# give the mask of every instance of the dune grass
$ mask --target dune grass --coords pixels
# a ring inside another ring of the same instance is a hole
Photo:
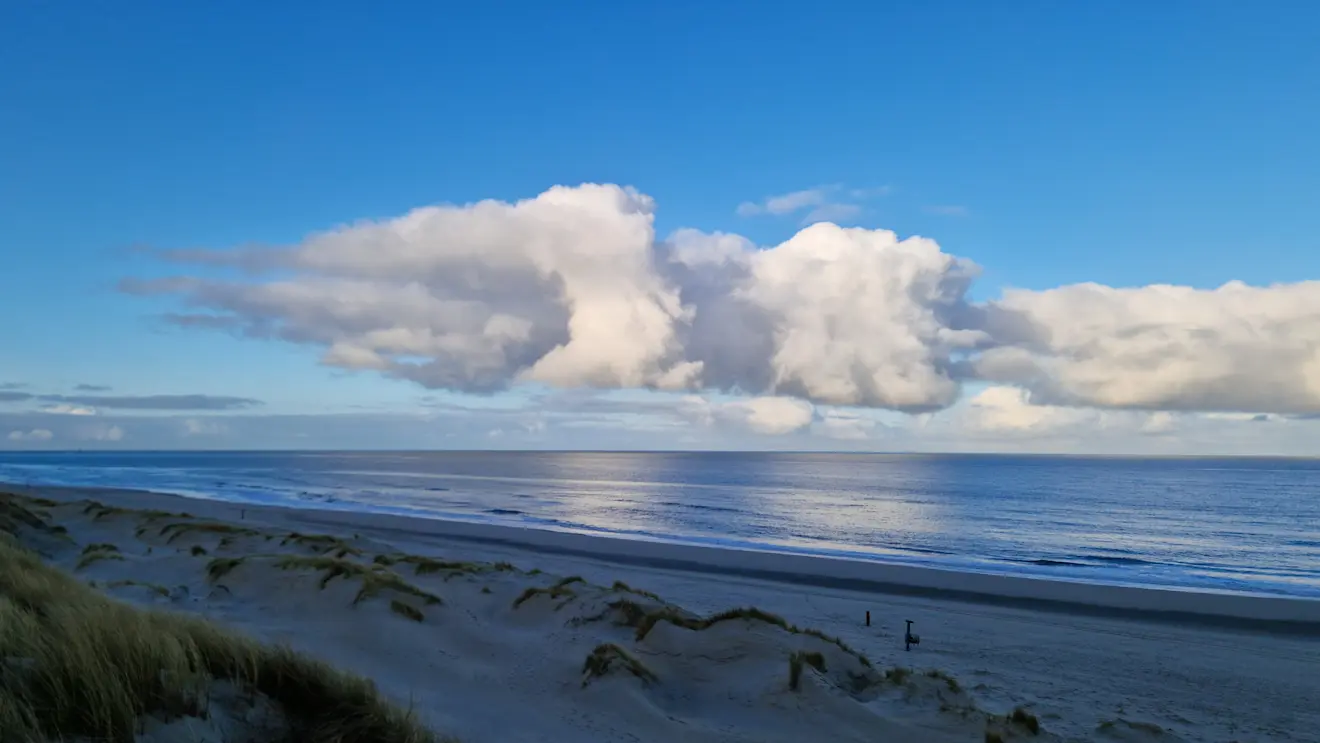
[[[116,743],[132,743],[146,718],[166,719],[206,715],[210,689],[219,682],[230,682],[252,697],[262,696],[280,709],[284,729],[277,740],[313,743],[434,743],[439,739],[417,723],[412,715],[385,701],[370,681],[346,674],[285,648],[263,645],[196,618],[139,609],[104,596],[20,546],[12,529],[0,543],[0,727],[6,740],[39,742],[78,739]],[[21,530],[41,526],[19,524]]]
[[[566,599],[563,603],[556,606],[556,610],[563,607],[563,605],[577,596],[576,592],[568,586],[574,583],[585,582],[579,575],[562,579],[549,587],[529,587],[515,599],[512,606],[516,609],[536,596],[545,595],[552,599]]]
[[[13,534],[23,528],[67,538],[67,530],[62,526],[51,524],[48,509],[58,506],[54,501],[24,496],[6,492],[0,492],[0,533]]]
[[[912,669],[898,666],[895,666],[884,671],[884,678],[888,681],[900,686],[906,683],[911,677],[913,673]]]
[[[83,550],[74,570],[81,570],[99,561],[106,560],[124,560],[117,545],[106,543],[98,543],[86,546]]]
[[[926,672],[926,676],[938,680],[942,680],[950,691],[956,693],[961,692],[961,686],[955,677],[944,671],[936,669],[933,669]]]
[[[1029,712],[1022,707],[1016,707],[1008,716],[1009,721],[1026,729],[1034,735],[1039,735],[1041,728],[1039,720],[1034,714]]]
[[[190,554],[193,556],[204,556],[208,554],[207,550],[203,547],[199,545],[194,545],[190,550]]]
[[[44,531],[48,528],[49,515],[34,506],[25,504],[23,498],[14,494],[4,493],[0,500],[0,529],[11,533],[15,531],[21,526]]]
[[[637,589],[622,581],[616,580],[609,589],[614,592],[620,592],[629,593],[651,599],[659,603],[664,603],[663,599],[655,593],[645,590]]]
[[[823,674],[826,670],[826,662],[824,656],[819,652],[798,651],[791,654],[789,662],[790,667],[789,682],[789,689],[795,691],[799,688],[801,675],[805,665],[809,665]]]
[[[236,557],[218,557],[208,561],[206,569],[208,581],[213,583],[219,580],[243,563],[246,558]]]
[[[236,526],[219,522],[184,521],[168,523],[159,530],[159,536],[167,537],[166,543],[171,544],[183,536],[201,534],[218,535],[222,537],[253,536],[258,536],[259,532],[249,528]]]
[[[332,554],[336,558],[342,559],[348,556],[360,556],[362,551],[343,539],[330,535],[307,535],[296,532],[291,532],[280,541],[282,546],[292,543],[313,549],[323,554]]]
[[[390,601],[390,607],[391,611],[413,621],[418,622],[424,621],[424,614],[418,609],[397,599]]]
[[[213,583],[219,580],[239,566],[254,558],[274,558],[273,567],[282,570],[313,570],[321,573],[317,588],[324,589],[333,579],[361,580],[361,587],[350,605],[356,605],[385,591],[392,591],[420,599],[427,605],[444,604],[440,597],[410,584],[395,573],[379,565],[366,565],[352,561],[324,556],[276,555],[245,557],[220,557],[212,559],[207,566],[208,580]]]
[[[373,563],[386,567],[391,567],[402,564],[411,565],[415,575],[422,575],[444,573],[446,580],[459,575],[475,575],[493,572],[510,572],[517,569],[508,562],[487,563],[443,560],[422,556],[406,554],[382,555],[373,558]]]
[[[838,638],[812,628],[800,628],[788,622],[784,618],[755,607],[735,608],[702,618],[689,616],[670,606],[649,609],[626,599],[611,603],[610,608],[621,611],[624,616],[623,625],[635,627],[636,639],[641,642],[661,621],[695,631],[702,631],[723,622],[741,620],[766,623],[781,628],[790,633],[811,636],[836,646],[844,652],[854,656],[866,667],[871,667],[871,662],[865,655],[852,648]]]
[[[275,562],[277,568],[287,570],[307,569],[323,571],[318,586],[323,589],[332,580],[339,577],[362,580],[362,587],[352,603],[356,604],[385,590],[390,590],[420,598],[428,604],[442,604],[440,598],[405,581],[393,571],[377,566],[369,566],[345,560],[326,557],[311,557],[285,556]]]
[[[646,683],[656,683],[659,679],[652,671],[624,649],[613,643],[597,645],[584,661],[582,687],[587,686],[592,679],[602,677],[614,669],[620,667]]]
[[[96,501],[86,501],[82,510],[83,514],[91,516],[93,521],[98,521],[117,516],[127,516],[139,518],[142,522],[135,531],[135,535],[140,537],[152,528],[155,522],[164,519],[189,519],[193,518],[190,514],[152,509],[132,509],[105,505]]]

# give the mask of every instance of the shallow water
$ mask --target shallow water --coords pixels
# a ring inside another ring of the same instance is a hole
[[[736,453],[456,453],[444,452],[164,453],[0,453],[0,481],[138,488],[235,501],[388,512],[674,540],[830,554],[949,568],[1115,583],[1320,596],[1320,460],[1266,459],[1125,459],[1011,456]]]

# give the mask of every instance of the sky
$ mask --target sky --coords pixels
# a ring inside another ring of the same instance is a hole
[[[0,373],[0,449],[719,449],[1320,455],[1320,41],[1320,7],[1312,3],[1169,0],[1161,3],[941,2],[487,3],[119,3],[18,0],[0,5]]]

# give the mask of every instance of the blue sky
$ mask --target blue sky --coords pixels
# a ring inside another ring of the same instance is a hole
[[[1002,445],[1003,436],[978,439],[960,412],[986,388],[1004,388],[984,401],[1023,435],[1014,448],[1047,448],[1061,426],[1093,426],[1096,415],[1125,420],[1110,447],[1149,450],[1143,427],[1171,449],[1285,449],[1320,406],[1317,320],[1306,290],[1231,301],[1205,294],[1194,321],[1135,299],[1119,311],[1136,327],[1167,324],[1162,334],[1247,326],[1233,354],[1279,354],[1291,376],[1270,383],[1295,395],[1240,394],[1223,407],[1204,402],[1252,377],[1205,350],[1190,352],[1195,379],[1145,394],[1130,387],[1173,371],[1135,372],[1125,350],[1111,367],[1056,370],[1045,387],[1001,371],[957,372],[957,398],[931,397],[937,435],[919,439],[933,412],[893,412],[891,388],[839,397],[811,370],[774,368],[798,380],[772,388],[722,389],[703,380],[662,395],[619,380],[589,398],[662,408],[663,431],[637,432],[633,412],[587,427],[577,383],[514,384],[501,404],[521,406],[513,428],[469,410],[462,419],[430,413],[437,400],[466,409],[492,400],[324,359],[325,345],[196,330],[161,320],[197,299],[169,292],[125,293],[119,282],[181,275],[217,281],[230,274],[210,265],[179,265],[130,248],[227,250],[248,245],[297,246],[310,234],[366,219],[389,220],[426,205],[533,199],[555,185],[621,184],[653,198],[656,240],[680,228],[739,234],[764,250],[791,238],[816,206],[848,204],[830,213],[842,224],[932,238],[944,253],[974,261],[982,271],[958,301],[993,306],[1006,288],[1044,291],[1088,281],[1114,288],[1170,283],[1208,291],[1234,279],[1256,287],[1318,279],[1320,219],[1320,46],[1313,43],[1320,10],[1307,3],[1174,2],[1137,4],[939,2],[896,8],[866,3],[479,4],[229,3],[222,14],[197,3],[70,4],[19,0],[0,8],[0,246],[6,258],[0,281],[10,312],[0,327],[0,382],[33,397],[0,403],[0,446],[59,448],[79,446],[410,446],[678,446],[753,448],[982,448]],[[51,410],[80,383],[111,387],[101,397],[183,394],[250,398],[260,404],[224,411],[82,405],[96,416],[64,416]],[[739,400],[784,396],[812,405],[811,423],[769,436]],[[290,423],[288,435],[255,436],[276,416],[365,415],[387,416],[331,440],[317,424]],[[1038,297],[1010,307],[1043,327],[1067,322],[1060,304]],[[1279,420],[1274,433],[1220,431],[1207,415]],[[1073,364],[1123,328],[1109,328],[1088,343],[1045,351],[1050,363]],[[875,421],[864,438],[818,436],[830,416]],[[813,204],[781,214],[738,207],[795,192]],[[65,431],[70,417],[93,418],[118,438]],[[174,437],[182,420],[212,421],[215,437]],[[830,346],[900,343],[864,333]],[[555,420],[592,434],[554,435]],[[996,336],[976,347],[1014,345]]]

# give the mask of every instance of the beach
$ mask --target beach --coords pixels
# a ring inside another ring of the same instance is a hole
[[[1320,600],[1084,584],[605,537],[496,525],[225,502],[138,491],[13,485],[0,489],[50,500],[50,518],[66,530],[69,539],[42,544],[48,561],[115,597],[147,607],[197,614],[267,642],[278,642],[374,681],[385,696],[414,710],[425,725],[463,741],[863,741],[1104,740],[1143,741],[1320,741]],[[906,620],[921,642],[904,650]],[[331,574],[341,562],[371,574]],[[753,607],[758,610],[722,618],[720,611]]]

